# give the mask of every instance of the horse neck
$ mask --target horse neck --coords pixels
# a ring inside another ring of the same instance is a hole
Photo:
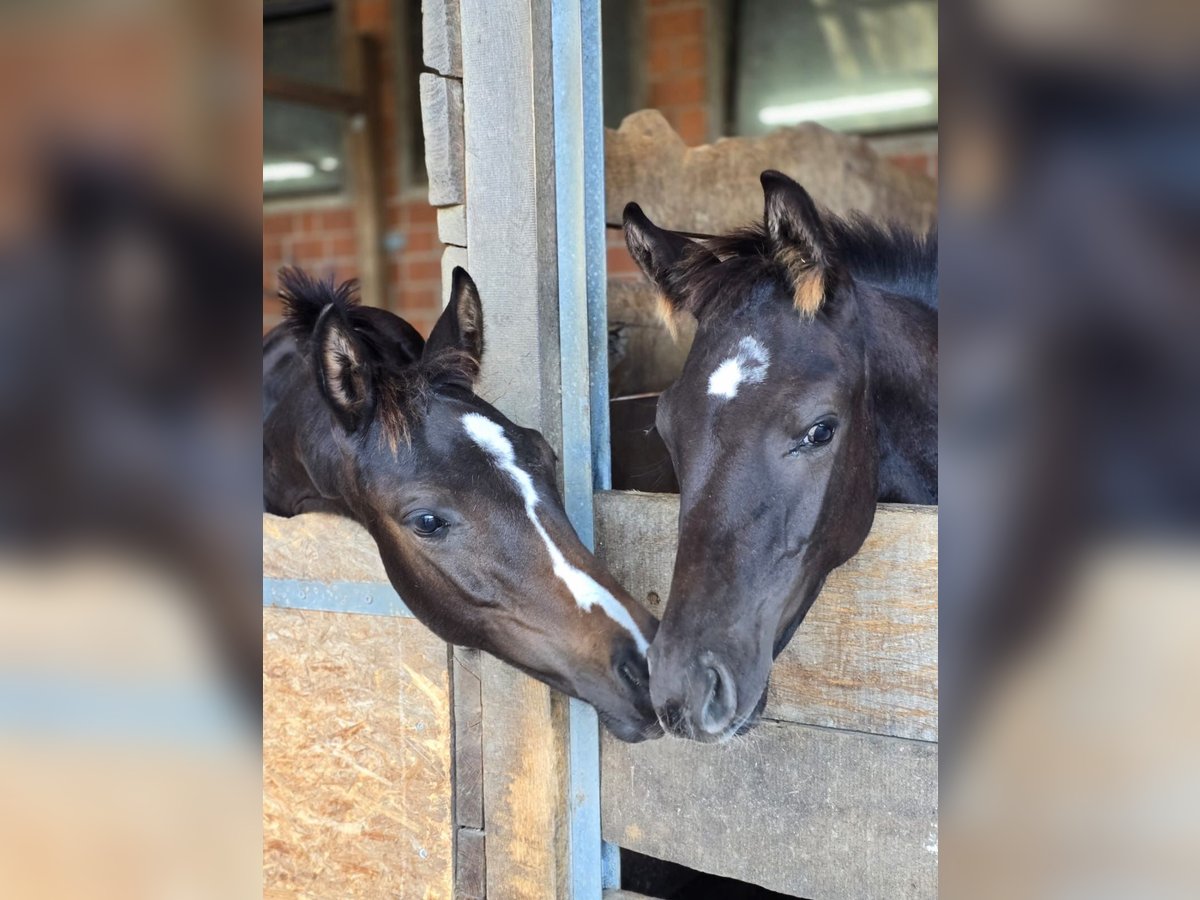
[[[875,288],[860,287],[860,294],[866,314],[866,346],[879,451],[879,499],[888,502],[937,503],[937,313],[919,299],[885,292]]]

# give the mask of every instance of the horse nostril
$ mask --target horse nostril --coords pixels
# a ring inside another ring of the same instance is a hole
[[[700,712],[699,725],[706,732],[711,735],[721,734],[732,722],[736,713],[736,687],[727,670],[720,663],[714,663],[704,670],[706,689],[705,699]]]
[[[663,705],[659,713],[660,724],[666,732],[677,735],[684,734],[684,717],[682,707],[679,703],[670,702]]]

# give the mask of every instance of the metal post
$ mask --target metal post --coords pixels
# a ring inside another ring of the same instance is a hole
[[[562,470],[566,511],[585,545],[593,547],[593,489],[608,484],[607,347],[605,297],[605,240],[603,216],[603,131],[600,83],[600,13],[598,0],[552,0],[552,57],[554,112],[555,178],[563,448]],[[603,890],[599,768],[599,725],[593,708],[577,700],[571,700],[569,718],[570,887],[572,900],[599,900]]]

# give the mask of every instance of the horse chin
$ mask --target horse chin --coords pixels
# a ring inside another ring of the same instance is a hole
[[[603,726],[618,739],[626,743],[639,743],[644,741],[657,739],[663,736],[663,730],[656,719],[646,720],[633,720],[622,717],[609,715],[597,709],[598,716]]]

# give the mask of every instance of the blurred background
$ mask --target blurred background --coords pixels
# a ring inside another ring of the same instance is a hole
[[[259,260],[260,20],[256,6],[219,0],[124,0],[0,5],[0,469],[0,896],[15,898],[255,897],[261,895],[260,630],[261,615],[257,269]]]
[[[1196,96],[1198,12],[1194,4],[978,2],[944,11],[941,25],[944,162],[941,211],[940,534],[941,884],[946,897],[1185,897],[1200,888],[1200,770],[1197,765],[1200,610],[1200,281],[1200,105]]]

